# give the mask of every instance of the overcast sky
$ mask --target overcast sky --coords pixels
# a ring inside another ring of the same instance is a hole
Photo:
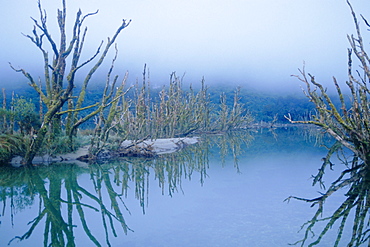
[[[176,71],[179,76],[186,73],[185,82],[198,83],[204,75],[207,84],[221,83],[264,88],[283,88],[287,90],[298,88],[300,83],[289,75],[295,74],[305,60],[306,70],[316,75],[321,82],[331,83],[331,77],[335,76],[342,80],[346,79],[347,52],[348,44],[346,35],[355,32],[349,8],[344,0],[181,0],[67,0],[69,25],[73,20],[79,6],[85,14],[99,9],[99,14],[88,18],[85,23],[89,28],[85,56],[93,54],[100,41],[112,36],[122,19],[132,19],[131,24],[121,34],[118,40],[119,57],[115,72],[122,75],[128,69],[131,81],[140,76],[145,62],[149,68],[152,82],[161,85],[167,83],[170,73]],[[1,0],[0,19],[1,38],[0,43],[1,50],[0,63],[0,86],[3,87],[9,83],[26,82],[24,78],[10,69],[8,63],[32,71],[43,65],[40,51],[20,33],[31,34],[33,23],[30,17],[38,18],[37,0]],[[49,26],[55,33],[56,21],[56,9],[61,6],[61,0],[43,0],[42,4],[48,13]],[[352,4],[356,11],[370,17],[370,5],[364,0],[353,0]],[[58,37],[57,32],[52,37]]]

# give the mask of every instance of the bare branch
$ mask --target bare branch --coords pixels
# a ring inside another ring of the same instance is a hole
[[[37,27],[38,27],[47,38],[53,50],[56,57],[59,57],[59,54],[56,43],[54,41],[48,31],[46,23],[47,21],[47,15],[45,9],[43,12],[41,5],[40,0],[38,0],[38,7],[40,15],[41,25],[37,22],[37,20],[31,17],[31,18],[34,22],[36,26]]]
[[[31,75],[23,69],[16,69],[11,65],[13,64],[9,63],[10,67],[16,72],[21,72],[29,81],[29,85],[31,86],[38,92],[42,99],[45,104],[48,104],[49,102],[47,98],[39,87],[36,83]]]

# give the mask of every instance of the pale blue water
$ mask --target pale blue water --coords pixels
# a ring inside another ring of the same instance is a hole
[[[169,246],[285,246],[302,238],[302,233],[298,233],[301,225],[312,217],[315,211],[308,203],[299,201],[283,202],[290,195],[312,198],[318,196],[318,187],[312,187],[311,175],[316,174],[327,149],[315,145],[314,137],[310,139],[292,130],[277,130],[275,136],[271,131],[264,130],[251,133],[252,139],[245,135],[239,137],[247,143],[237,145],[229,140],[237,139],[215,136],[209,145],[203,144],[185,149],[181,156],[173,155],[162,160],[135,161],[107,164],[90,168],[64,165],[38,169],[31,174],[38,174],[45,182],[44,186],[49,191],[50,180],[61,181],[53,188],[54,198],[62,198],[56,205],[61,205],[60,214],[67,223],[69,218],[73,225],[73,242],[77,246]],[[33,224],[26,225],[37,217],[44,209],[40,204],[39,190],[40,183],[34,185],[33,179],[23,171],[13,169],[12,171],[4,170],[1,184],[2,194],[6,189],[7,197],[1,203],[0,246],[6,246],[13,237],[25,234]],[[14,240],[9,246],[42,246],[45,238],[45,216],[36,226],[29,238],[22,241]],[[105,217],[105,228],[99,201],[103,201],[105,208],[112,213],[112,220],[117,236],[112,233],[109,217]],[[79,187],[79,202],[68,198],[69,181],[76,181],[80,187],[72,186],[76,192]],[[337,230],[333,228],[318,246],[332,246]],[[333,196],[326,206],[328,212],[335,209],[344,200],[339,196]],[[114,217],[119,212],[130,230],[125,234],[124,227]],[[77,204],[82,205],[83,216],[87,224],[85,231],[81,221],[81,216],[76,208]],[[222,138],[226,138],[229,145],[227,151],[222,155]],[[327,182],[335,178],[339,170],[328,173]],[[232,153],[240,147],[240,152],[237,156],[237,164]],[[51,232],[60,233],[57,222]],[[112,198],[115,198],[118,207],[112,207]],[[201,149],[200,155],[193,155],[195,149]],[[73,207],[69,216],[67,204]],[[28,192],[33,186],[37,187],[32,193]],[[98,187],[101,180],[101,190],[94,190]],[[112,189],[118,194],[112,197]],[[95,243],[91,240],[92,236],[96,239]],[[49,243],[53,235],[49,235]],[[127,181],[127,187],[122,185]],[[64,236],[65,244],[68,239]]]

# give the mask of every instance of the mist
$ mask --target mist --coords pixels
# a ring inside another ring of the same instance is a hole
[[[330,85],[334,76],[341,82],[345,82],[347,75],[347,35],[355,31],[350,10],[345,1],[331,0],[273,0],[247,1],[190,0],[186,1],[150,0],[127,0],[123,1],[113,0],[88,0],[74,1],[68,0],[67,4],[68,22],[71,28],[78,8],[85,14],[99,10],[98,14],[90,17],[85,21],[88,31],[84,55],[86,59],[93,55],[100,42],[112,36],[123,19],[133,21],[121,34],[117,40],[119,53],[114,72],[122,76],[128,70],[131,83],[141,77],[145,63],[149,69],[151,83],[155,85],[163,85],[167,83],[172,72],[184,77],[185,82],[195,84],[199,83],[203,77],[209,86],[226,85],[239,86],[272,92],[299,92],[300,81],[290,75],[297,74],[305,61],[306,71],[315,75],[319,82]],[[32,34],[33,24],[30,15],[38,20],[39,15],[36,1],[21,0],[17,1],[4,0],[0,12],[1,30],[0,87],[7,87],[14,84],[24,84],[28,81],[19,73],[14,72],[9,65],[9,61],[15,68],[22,68],[33,73],[34,77],[42,76],[42,53],[23,34]],[[48,24],[53,37],[58,40],[56,20],[56,9],[61,7],[61,1],[54,0],[40,2],[48,14]],[[357,13],[370,17],[369,8],[365,8],[366,0],[352,0],[352,4]],[[106,58],[106,64],[93,79],[98,82],[103,81],[113,53]]]

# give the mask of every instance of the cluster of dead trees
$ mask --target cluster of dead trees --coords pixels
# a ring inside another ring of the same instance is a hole
[[[61,142],[72,151],[76,149],[76,137],[80,126],[90,119],[95,119],[95,128],[91,136],[90,156],[96,156],[109,144],[118,143],[128,139],[139,140],[145,138],[157,138],[185,136],[198,131],[208,132],[221,131],[244,127],[252,121],[250,114],[245,110],[239,100],[239,91],[237,90],[232,104],[227,104],[225,96],[221,96],[220,110],[212,108],[206,86],[203,80],[201,89],[196,92],[191,87],[187,90],[182,89],[182,80],[174,74],[171,75],[169,87],[162,89],[157,97],[151,95],[149,82],[145,78],[146,69],[144,67],[144,79],[142,85],[127,85],[128,73],[121,78],[113,73],[118,51],[115,41],[122,31],[129,26],[131,21],[124,20],[118,27],[112,37],[101,43],[94,53],[87,60],[82,60],[81,56],[87,36],[87,29],[84,25],[84,21],[99,12],[83,14],[81,10],[77,12],[72,29],[68,30],[66,21],[67,13],[66,0],[62,0],[62,8],[58,10],[57,19],[59,40],[55,39],[48,27],[47,13],[38,0],[39,19],[32,18],[34,25],[32,34],[25,35],[37,48],[41,53],[44,62],[43,66],[44,70],[43,76],[37,80],[26,69],[12,67],[15,71],[23,74],[27,79],[30,86],[38,93],[40,100],[40,121],[37,127],[33,126],[32,133],[22,134],[27,144],[23,153],[25,164],[31,164],[33,159],[46,145],[53,146],[56,142]],[[107,54],[113,48],[115,52],[106,76],[106,82],[100,100],[90,105],[86,105],[87,89],[94,74],[107,58]],[[83,77],[82,81],[76,82],[77,74],[80,79],[82,67],[88,71]],[[132,98],[127,97],[129,90],[134,91]]]

